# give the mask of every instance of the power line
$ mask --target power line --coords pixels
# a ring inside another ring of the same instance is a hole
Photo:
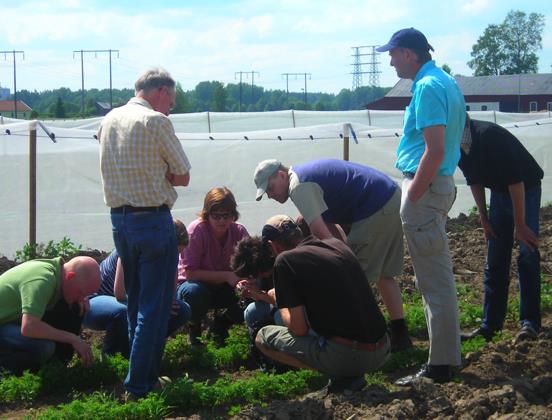
[[[242,71],[238,71],[240,72],[235,72],[235,74],[234,79],[239,73],[239,112],[241,112],[242,102],[242,76],[245,74],[247,78],[251,73],[252,84],[251,82],[251,101],[253,104],[254,100],[254,75],[257,74],[260,78],[260,73],[257,71],[247,71],[249,72]]]
[[[4,53],[4,59],[7,60],[7,54],[12,54],[13,56],[13,74],[14,94],[14,115],[16,119],[17,117],[17,99],[16,68],[16,54],[22,54],[24,60],[24,51],[20,51],[12,50],[10,51],[0,51],[0,53]]]
[[[281,73],[283,74],[281,75],[286,77],[286,91],[288,95],[289,93],[289,76],[295,76],[296,81],[298,76],[303,76],[304,78],[304,96],[305,110],[307,107],[307,75],[310,81],[311,79],[311,73]]]
[[[84,50],[73,50],[73,59],[75,54],[76,53],[80,53],[81,69],[81,114],[84,119],[84,74],[83,57],[84,53],[94,53],[96,57],[98,53],[109,53],[109,68],[110,90],[110,109],[114,108],[113,107],[112,90],[112,52],[116,52],[119,58],[119,50],[114,50],[110,49],[106,50]]]
[[[377,45],[372,45],[370,46],[360,46],[350,47],[355,51],[352,55],[354,58],[352,76],[353,74],[352,89],[354,90],[362,86],[363,86],[363,74],[369,74],[369,86],[379,87],[379,73],[380,75],[378,56],[379,54],[376,50]],[[362,62],[360,58],[366,56],[370,57],[369,62]],[[362,69],[362,65],[369,65],[369,71],[363,71]],[[370,53],[362,53],[362,49],[371,49]]]

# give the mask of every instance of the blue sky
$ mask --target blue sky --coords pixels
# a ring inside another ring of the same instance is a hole
[[[112,55],[113,87],[131,87],[140,73],[148,67],[160,65],[168,69],[185,89],[191,89],[202,80],[217,80],[227,83],[237,82],[235,72],[256,70],[255,83],[269,89],[286,89],[282,73],[312,73],[307,87],[308,91],[337,92],[352,85],[352,46],[384,44],[395,30],[412,26],[424,32],[435,49],[434,57],[438,64],[447,63],[457,74],[472,75],[466,64],[470,57],[471,48],[488,24],[502,22],[509,10],[514,9],[545,14],[546,22],[539,64],[540,72],[552,72],[552,1],[468,0],[430,1],[414,0],[323,0],[163,1],[122,0],[100,1],[61,0],[55,1],[14,1],[0,0],[0,50],[23,50],[26,56],[17,55],[17,89],[44,90],[65,86],[75,90],[81,87],[80,56],[73,50],[118,49],[121,53]],[[108,54],[84,54],[85,88],[109,88]],[[0,55],[0,86],[13,88],[12,56]],[[397,79],[386,54],[380,54],[380,85],[393,86]],[[290,90],[301,91],[303,79],[290,78]]]

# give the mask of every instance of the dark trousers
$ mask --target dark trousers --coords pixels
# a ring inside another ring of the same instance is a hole
[[[512,203],[509,194],[491,191],[490,211],[489,220],[497,237],[489,240],[487,259],[484,276],[485,295],[484,300],[484,312],[482,326],[492,330],[501,330],[506,315],[510,274],[510,266],[513,246],[514,222]],[[524,244],[520,244],[520,252],[517,260],[518,268],[520,299],[520,322],[522,326],[529,325],[538,331],[541,325],[540,302],[540,255],[538,250],[532,251]],[[539,235],[539,216],[541,196],[541,186],[536,186],[525,191],[525,219],[527,225],[535,234]]]

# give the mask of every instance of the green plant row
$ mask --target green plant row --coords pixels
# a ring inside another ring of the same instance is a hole
[[[152,393],[146,398],[133,402],[122,404],[111,396],[103,392],[94,392],[93,394],[74,400],[67,404],[62,404],[56,407],[51,407],[43,411],[30,410],[26,418],[31,419],[66,420],[73,419],[78,420],[83,419],[110,420],[114,419],[129,420],[159,419],[167,417],[171,413],[171,409],[160,394]]]
[[[279,375],[264,374],[259,372],[252,377],[242,380],[234,380],[229,377],[217,380],[214,384],[196,383],[185,377],[171,384],[160,394],[153,393],[146,398],[133,402],[122,404],[114,398],[103,393],[95,393],[89,396],[36,413],[31,413],[30,417],[40,419],[80,419],[84,418],[105,419],[156,419],[165,417],[175,410],[181,411],[202,409],[206,410],[217,407],[227,406],[234,412],[238,411],[241,404],[259,404],[275,399],[288,399],[306,392],[310,389],[315,389],[324,385],[324,379],[320,374],[310,371],[292,371]]]
[[[37,374],[26,372],[21,376],[8,375],[0,380],[0,402],[33,401],[39,396],[74,390],[81,390],[102,387],[120,381],[125,377],[128,370],[128,361],[119,355],[111,357],[98,357],[93,365],[85,368],[76,359],[67,367],[58,362],[51,362],[42,367]]]
[[[233,326],[229,331],[229,336],[225,341],[224,347],[217,347],[216,343],[204,336],[202,339],[205,345],[202,347],[193,347],[189,345],[185,335],[178,335],[173,339],[168,341],[165,348],[163,363],[163,368],[167,371],[171,371],[185,369],[195,369],[200,368],[204,369],[215,370],[224,368],[228,369],[237,367],[249,358],[249,341],[247,329],[242,325]]]

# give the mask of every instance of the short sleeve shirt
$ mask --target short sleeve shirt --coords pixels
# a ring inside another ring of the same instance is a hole
[[[508,186],[516,183],[523,182],[526,189],[539,185],[544,175],[543,171],[534,158],[514,135],[505,128],[491,122],[475,120],[470,120],[470,129],[472,141],[470,151],[467,155],[462,150],[459,166],[465,177],[468,185],[478,184],[495,191],[504,193],[508,193]]]
[[[341,241],[335,238],[321,240],[309,235],[296,248],[279,254],[274,264],[274,282],[278,308],[305,307],[307,317],[311,326],[318,334],[328,337],[338,336],[362,342],[377,342],[386,332],[386,324],[372,293],[371,288],[357,259],[349,247]]]
[[[239,223],[231,223],[225,241],[222,245],[210,229],[208,221],[198,219],[188,225],[187,229],[189,236],[189,242],[187,246],[183,251],[179,262],[178,277],[178,281],[186,280],[185,271],[189,270],[226,271],[231,271],[230,260],[236,245],[241,239],[249,236],[245,226]]]
[[[420,68],[412,86],[412,99],[405,111],[403,130],[403,135],[398,146],[396,166],[400,171],[415,173],[425,150],[425,140],[423,134],[423,130],[428,127],[441,125],[445,126],[444,156],[438,171],[438,175],[449,176],[453,175],[460,157],[460,143],[464,127],[466,110],[463,96],[453,77],[436,66],[434,61],[429,61]]]
[[[0,276],[0,324],[18,321],[24,313],[42,318],[46,310],[51,308],[62,298],[61,285],[61,277],[62,267],[61,257],[51,259],[39,259],[26,262],[12,268]]]
[[[119,256],[117,250],[113,250],[109,256],[100,263],[101,284],[98,293],[99,295],[114,296],[114,284],[116,273],[117,264]]]
[[[289,196],[309,225],[320,215],[327,223],[352,223],[367,218],[382,208],[393,195],[397,187],[396,183],[386,175],[372,168],[355,163],[334,159],[321,159],[292,167],[289,172],[290,176]]]
[[[102,121],[98,135],[100,142],[100,165],[106,205],[113,208],[128,205],[139,207],[166,205],[172,207],[177,198],[176,190],[165,177],[167,171],[176,175],[183,175],[189,172],[191,166],[179,140],[175,135],[174,128],[168,117],[159,112],[153,110],[146,100],[134,97],[123,107],[116,108],[106,115]]]

